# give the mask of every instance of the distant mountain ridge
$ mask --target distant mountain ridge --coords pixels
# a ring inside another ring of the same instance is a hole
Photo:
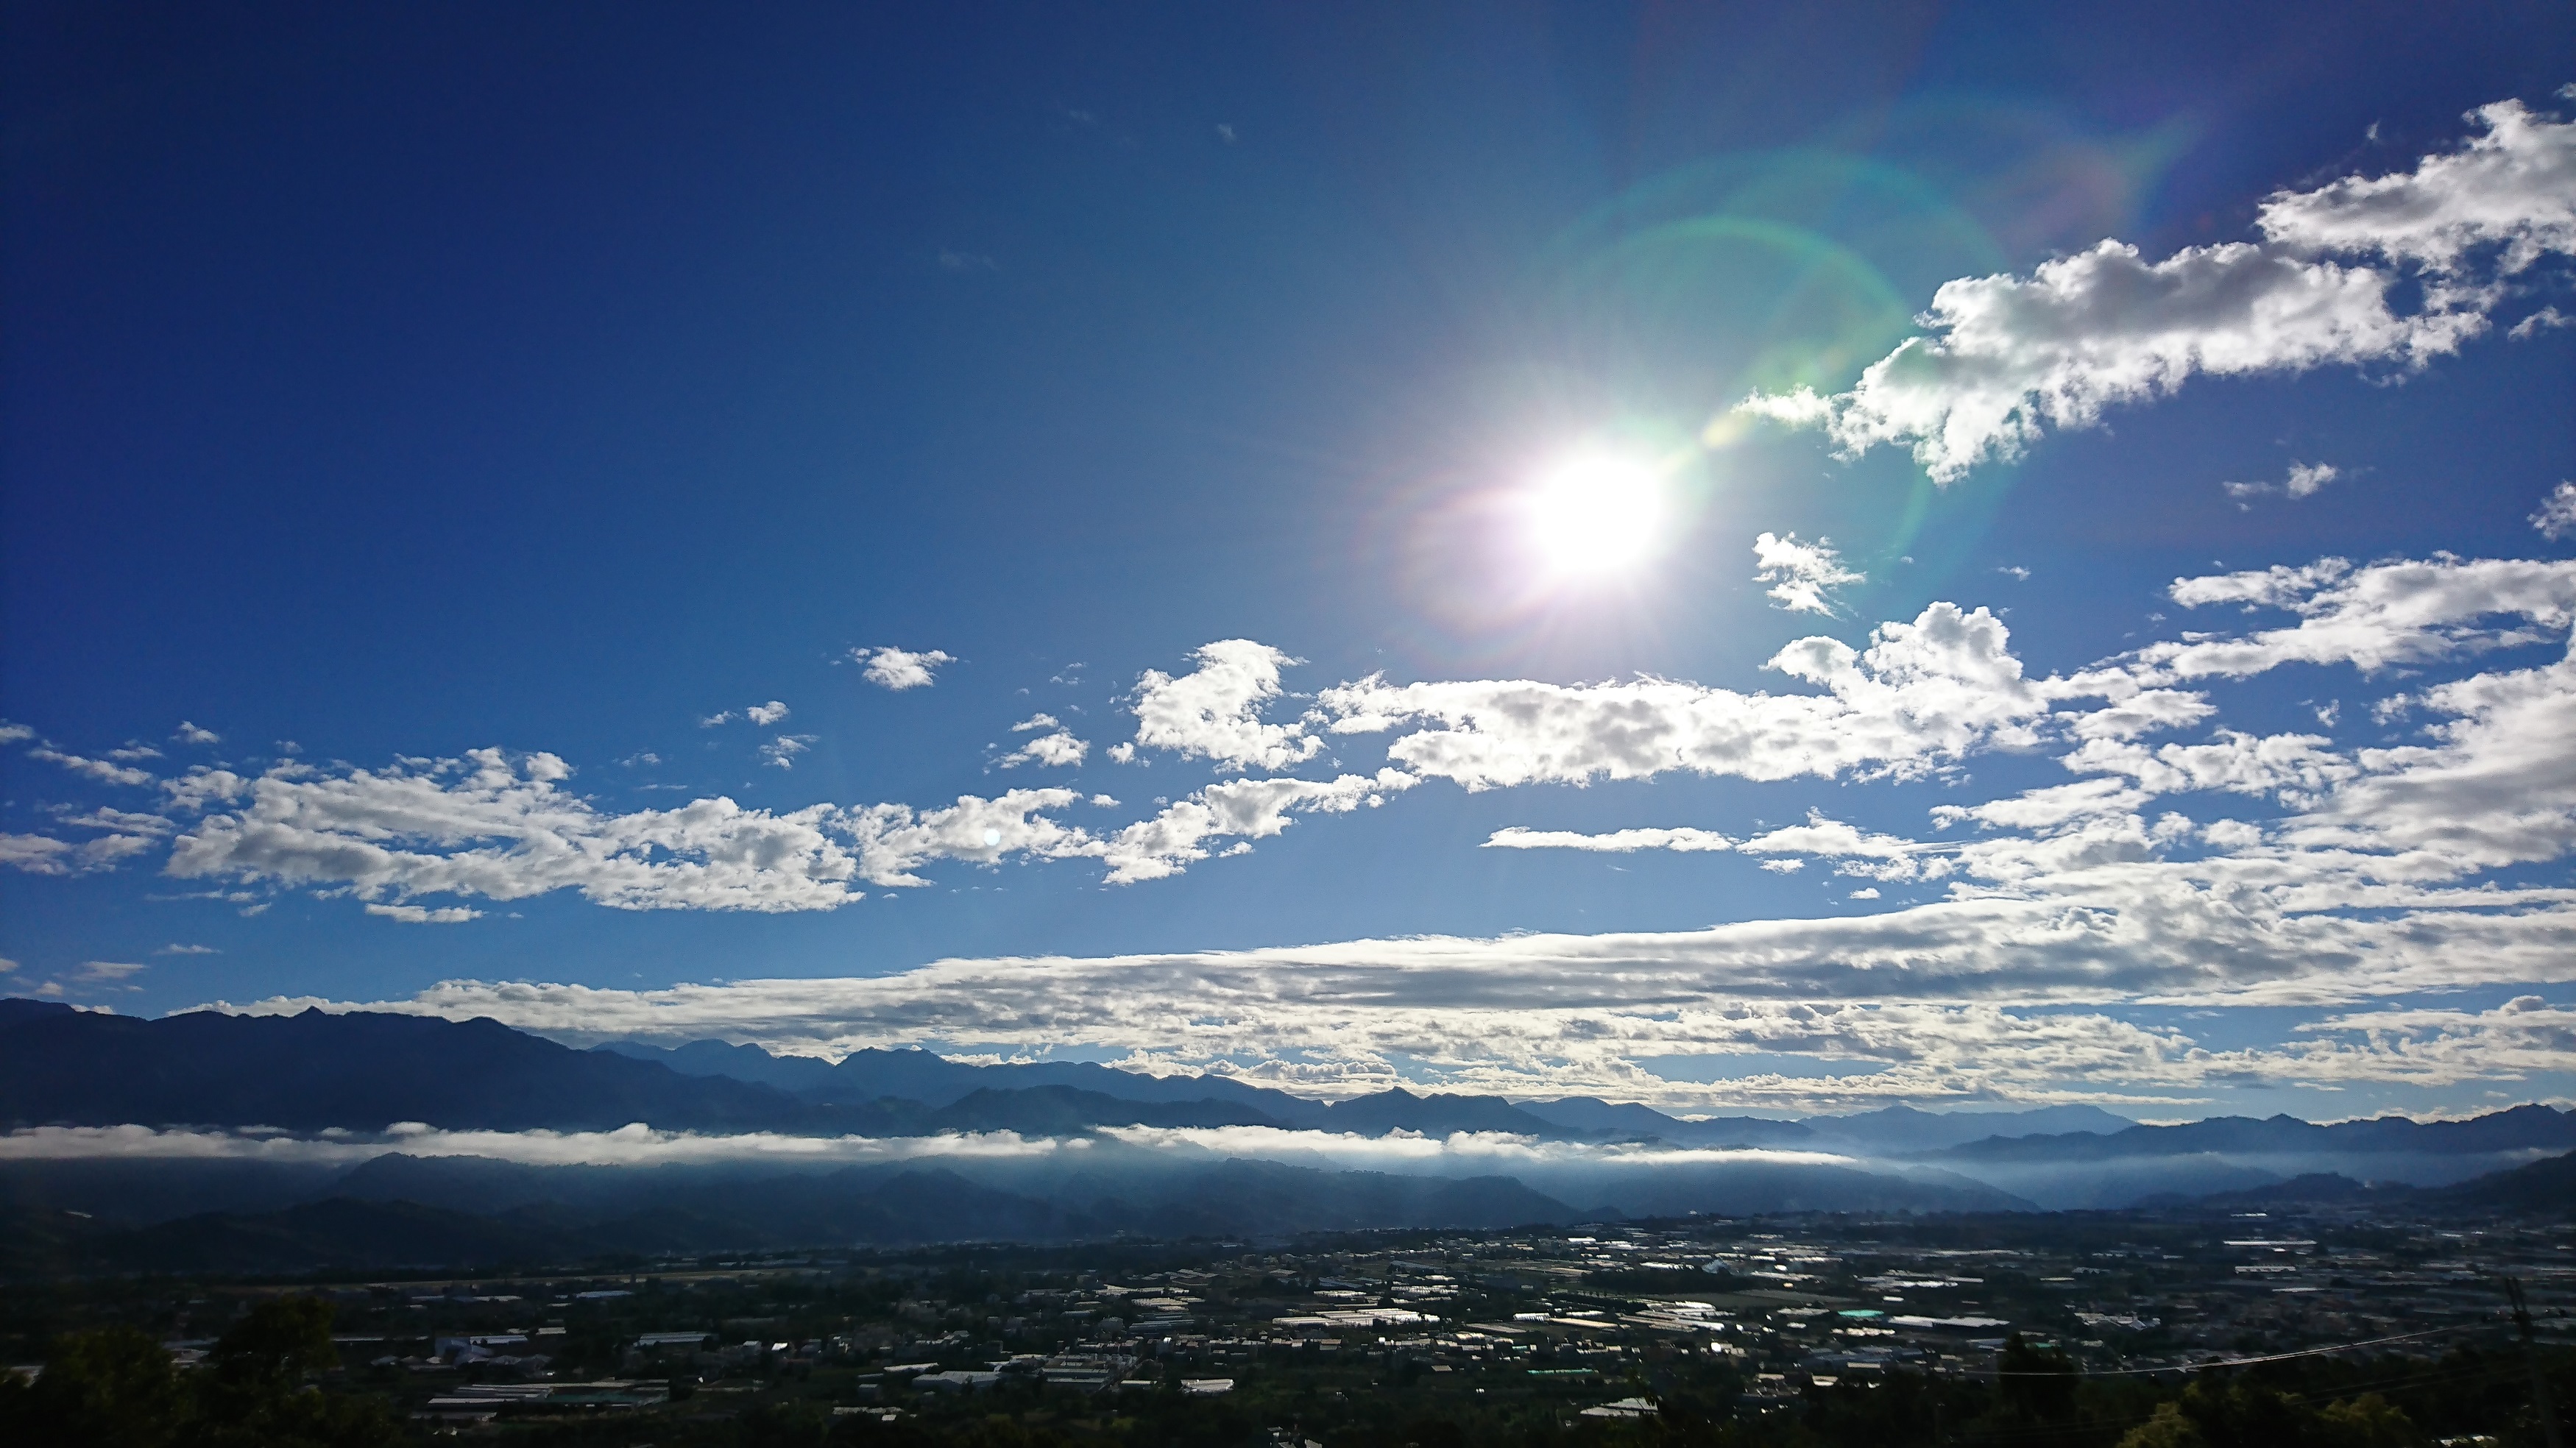
[[[1639,1104],[1580,1097],[1525,1101],[1394,1089],[1332,1103],[1216,1075],[1158,1077],[1087,1062],[967,1064],[917,1050],[861,1050],[834,1064],[706,1040],[671,1049],[622,1043],[582,1051],[496,1022],[361,1011],[253,1017],[201,1011],[152,1020],[76,1010],[58,1003],[0,999],[0,1126],[129,1124],[377,1130],[405,1121],[458,1130],[609,1130],[639,1121],[664,1130],[912,1137],[956,1130],[1061,1135],[1102,1127],[1269,1127],[1362,1135],[1492,1133],[1565,1140],[1660,1141],[1674,1146],[1784,1148],[1912,1160],[1965,1172],[2184,1156],[2405,1153],[2470,1156],[2576,1148],[2576,1114],[2532,1104],[2465,1121],[2416,1122],[2401,1116],[2323,1126],[2287,1117],[2223,1117],[2177,1126],[2144,1126],[2089,1106],[1936,1114],[1903,1106],[1797,1122],[1739,1116],[1688,1122]]]
[[[2106,1160],[2209,1154],[2260,1154],[2385,1153],[2476,1154],[2519,1150],[2576,1148],[2576,1113],[2528,1103],[2470,1119],[2419,1122],[2401,1115],[2320,1125],[2282,1114],[2267,1118],[2223,1117],[2170,1126],[2133,1125],[2112,1133],[2083,1132],[2003,1138],[1991,1137],[1918,1153],[1927,1159],[1993,1163]]]

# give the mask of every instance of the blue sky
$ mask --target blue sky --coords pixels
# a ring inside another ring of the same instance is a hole
[[[2576,685],[2562,686],[2576,583],[2576,431],[2569,16],[2561,9],[1969,7],[1428,9],[1362,18],[1271,7],[929,12],[448,7],[430,13],[15,6],[10,12],[0,599],[0,947],[6,988],[131,1011],[383,1002],[587,1035],[722,1035],[811,1051],[890,1043],[1231,1068],[1329,1092],[1408,1082],[1775,1112],[1881,1101],[2098,1100],[2133,1112],[2455,1110],[2576,1090]]]

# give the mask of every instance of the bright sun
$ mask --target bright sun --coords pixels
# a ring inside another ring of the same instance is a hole
[[[1667,511],[1667,483],[1655,466],[1631,456],[1594,452],[1567,457],[1541,476],[1524,498],[1526,528],[1531,546],[1553,571],[1562,575],[1599,575],[1643,561],[1662,542]]]

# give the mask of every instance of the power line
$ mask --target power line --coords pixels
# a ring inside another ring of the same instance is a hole
[[[2107,1377],[2141,1376],[2253,1365],[2325,1355],[2396,1343],[2420,1340],[2449,1334],[2483,1330],[2496,1324],[2472,1323],[2428,1330],[2421,1332],[2274,1354],[2143,1368],[2088,1370],[2079,1369],[2068,1373],[1995,1371],[1989,1374],[1973,1374],[1998,1378]]]

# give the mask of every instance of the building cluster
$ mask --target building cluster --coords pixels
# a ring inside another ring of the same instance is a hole
[[[1265,1244],[1117,1242],[1089,1247],[973,1246],[634,1264],[613,1273],[470,1282],[349,1284],[335,1290],[350,1383],[397,1396],[414,1416],[453,1427],[609,1414],[724,1415],[757,1403],[802,1400],[837,1415],[936,1416],[1040,1405],[1074,1415],[1205,1399],[1288,1420],[1293,1405],[1389,1393],[1598,1418],[1651,1417],[1672,1390],[1749,1415],[1795,1410],[1814,1390],[1884,1381],[1890,1373],[1990,1376],[2010,1340],[2058,1351],[2087,1371],[2180,1372],[2214,1361],[2350,1345],[2397,1344],[2427,1353],[2508,1331],[2503,1279],[2523,1284],[2546,1332],[2564,1337],[2576,1294],[2576,1227],[2545,1225],[2475,1229],[2328,1215],[2159,1216],[2138,1213],[2016,1218],[1815,1217],[1603,1225],[1573,1230],[1360,1234]],[[184,1360],[254,1287],[184,1302],[171,1346]],[[1289,1442],[1315,1425],[1282,1421]]]

